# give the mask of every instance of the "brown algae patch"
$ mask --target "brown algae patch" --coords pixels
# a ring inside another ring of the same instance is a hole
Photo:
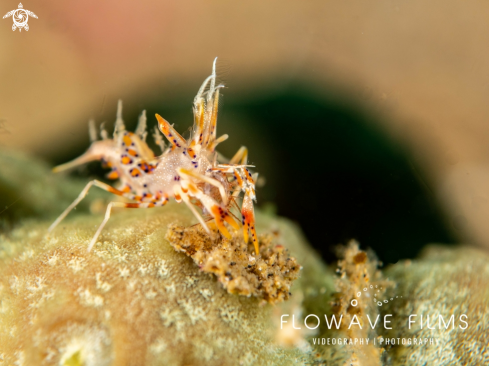
[[[246,244],[241,236],[236,236],[231,240],[215,235],[221,239],[216,240],[210,236],[198,225],[191,227],[184,227],[171,224],[167,232],[166,238],[176,250],[181,251],[190,256],[203,272],[213,273],[229,293],[247,296],[254,296],[260,298],[269,303],[277,303],[287,300],[291,294],[290,289],[292,282],[298,278],[301,267],[294,258],[290,256],[288,250],[281,245],[274,244],[272,235],[259,235],[260,254],[255,256],[252,244]]]

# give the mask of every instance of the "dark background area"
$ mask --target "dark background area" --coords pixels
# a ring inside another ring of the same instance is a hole
[[[249,148],[249,160],[267,183],[257,191],[258,207],[273,204],[278,214],[298,222],[309,241],[328,263],[335,260],[334,246],[352,239],[358,240],[363,248],[372,248],[383,263],[394,263],[403,258],[414,258],[422,247],[428,243],[454,243],[455,239],[451,234],[442,213],[420,171],[401,145],[393,141],[372,122],[373,117],[355,107],[354,103],[340,105],[311,94],[296,86],[290,86],[276,94],[257,99],[235,100],[229,90],[224,89],[218,125],[218,134],[228,133],[230,137],[218,150],[226,156],[232,156],[242,144]],[[194,93],[190,90],[181,94],[181,103],[166,103],[148,100],[125,104],[124,117],[127,129],[134,130],[141,109],[147,109],[149,132],[148,143],[152,143],[151,132],[155,124],[154,113],[159,113],[172,123],[185,136],[192,122],[191,102]],[[103,177],[104,171],[97,162],[73,173],[85,177],[94,176]],[[88,146],[88,132],[85,144],[76,145],[69,153],[52,162],[56,164],[65,162],[81,154]],[[107,106],[107,128],[110,135],[115,117],[115,106]]]

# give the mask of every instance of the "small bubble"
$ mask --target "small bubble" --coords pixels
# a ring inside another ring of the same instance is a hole
[[[355,307],[358,305],[358,301],[355,299],[354,298],[351,302],[351,305]]]
[[[367,291],[367,288],[364,288],[363,291]]]
[[[384,303],[388,303],[388,300],[384,300]]]
[[[373,285],[370,285],[370,288],[373,288]]]
[[[361,296],[361,292],[358,292],[357,295],[357,297],[360,297]]]
[[[377,304],[379,305],[377,306],[382,306],[382,302],[379,301]]]

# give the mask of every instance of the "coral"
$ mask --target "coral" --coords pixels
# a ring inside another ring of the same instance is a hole
[[[275,245],[272,234],[259,236],[260,255],[254,256],[253,246],[245,244],[241,236],[235,236],[230,240],[219,236],[215,233],[217,240],[213,238],[202,229],[200,225],[186,228],[173,225],[169,229],[166,237],[174,248],[185,253],[192,258],[204,272],[212,273],[216,275],[221,283],[230,293],[248,296],[252,295],[271,303],[281,302],[288,299],[290,295],[290,288],[293,281],[298,278],[300,267],[295,258],[289,256],[288,251],[282,244]]]
[[[176,251],[165,238],[169,223],[190,224],[193,219],[186,207],[174,204],[161,209],[145,210],[133,210],[116,214],[92,252],[87,252],[87,245],[99,220],[98,216],[80,215],[64,224],[64,228],[48,239],[44,238],[47,223],[25,223],[1,238],[0,286],[1,290],[0,321],[0,353],[5,364],[34,365],[206,365],[296,364],[308,361],[311,355],[296,348],[284,348],[276,345],[270,332],[273,328],[270,305],[260,306],[258,299],[229,294],[218,282],[215,277],[204,272],[187,256]],[[280,227],[288,224],[275,219]]]
[[[67,177],[51,175],[49,166],[42,162],[34,160],[30,157],[20,152],[0,148],[0,222],[12,222],[30,217],[46,217],[59,214],[71,203],[76,192],[80,192],[86,184],[86,180],[67,179]],[[93,203],[105,196],[104,192],[94,192],[86,202],[82,202],[77,209],[84,211],[97,208],[91,207]]]
[[[336,293],[331,295],[332,306],[324,314],[344,317],[339,329],[326,329],[320,327],[318,332],[306,337],[321,361],[328,365],[387,365],[391,366],[406,365],[489,365],[488,349],[489,339],[489,328],[487,320],[487,304],[489,300],[489,254],[480,250],[468,247],[448,248],[437,245],[428,246],[419,259],[402,261],[381,271],[373,253],[359,250],[357,243],[353,242],[339,250],[338,275],[335,285]],[[354,339],[369,338],[372,343],[335,346],[314,344],[318,337],[324,337]],[[365,317],[372,319],[389,319],[389,325],[380,324],[373,329]],[[418,345],[398,342],[402,340],[417,339]],[[408,321],[413,313],[414,324],[410,330]],[[433,343],[418,344],[432,338]],[[421,328],[421,316],[425,324]],[[355,315],[354,325],[350,326]]]
[[[389,293],[402,296],[382,307],[382,312],[392,314],[392,329],[381,335],[388,338],[407,337],[415,337],[419,339],[430,338],[436,339],[436,343],[419,346],[394,345],[387,349],[385,363],[395,365],[489,365],[489,325],[488,321],[489,287],[489,255],[482,250],[466,247],[451,249],[438,245],[432,245],[425,248],[420,259],[403,261],[386,269],[385,275],[397,283],[396,287],[388,290]],[[409,331],[406,320],[412,314],[417,314],[413,318],[414,324]],[[464,319],[467,324],[460,322],[460,317],[463,313],[468,317]],[[426,323],[428,315],[431,320],[430,330]],[[425,323],[421,330],[420,323],[422,315]],[[452,314],[454,316],[452,324],[448,325]]]
[[[274,313],[278,308],[268,304],[262,306],[257,298],[229,294],[212,275],[204,272],[186,255],[175,250],[166,239],[168,225],[175,224],[187,227],[195,223],[195,219],[184,205],[170,204],[162,208],[115,211],[100,240],[89,254],[87,246],[100,220],[100,216],[86,213],[87,209],[74,211],[50,237],[45,236],[55,210],[51,209],[36,219],[16,221],[14,228],[0,236],[0,364],[11,365],[248,365],[294,365],[315,363],[310,348],[289,348],[276,343]],[[292,295],[290,303],[314,302],[317,285],[325,281],[327,271],[291,222],[257,211],[257,227],[260,232],[273,233],[274,242],[287,248],[308,267],[290,290]],[[51,175],[33,159],[28,159],[23,166],[13,164],[9,169],[40,170],[38,182],[47,196],[57,197],[58,183],[44,184],[59,178],[59,184],[66,182],[67,196],[76,197],[79,187],[76,181]],[[20,217],[23,205],[13,205],[10,209],[15,217]],[[34,207],[39,207],[45,198],[32,195]]]
[[[489,331],[486,312],[489,299],[489,254],[466,247],[450,249],[439,246],[429,246],[420,258],[401,262],[380,271],[374,253],[361,251],[355,242],[340,250],[337,277],[308,245],[295,224],[277,217],[268,207],[256,214],[257,230],[265,235],[261,237],[263,258],[269,260],[273,251],[287,250],[302,266],[301,275],[291,284],[289,300],[272,305],[254,296],[247,297],[229,293],[244,291],[242,287],[222,286],[213,274],[204,271],[194,262],[211,264],[208,251],[223,254],[218,260],[220,271],[234,267],[223,250],[228,245],[242,251],[244,243],[219,241],[210,246],[209,238],[193,239],[203,233],[191,225],[197,222],[185,206],[172,204],[162,208],[116,211],[90,254],[86,248],[100,220],[100,215],[87,214],[87,210],[98,212],[106,205],[95,191],[49,238],[44,237],[53,217],[84,187],[81,182],[49,174],[46,167],[32,159],[3,151],[0,155],[0,191],[15,197],[28,195],[7,209],[13,228],[0,234],[0,365],[101,365],[391,365],[488,365]],[[418,346],[392,345],[326,345],[315,342],[319,337],[372,338],[377,340],[403,337],[436,338],[440,344]],[[406,319],[411,314],[450,319],[451,314],[456,316],[454,329],[407,328]],[[304,328],[304,318],[312,313],[324,320],[324,316],[343,315],[344,321],[340,329],[328,329],[323,322],[316,330]],[[366,315],[383,317],[391,314],[391,329],[345,326],[356,316],[364,325]],[[467,314],[468,329],[460,329],[460,314]],[[235,273],[253,284],[253,278],[247,270]],[[268,263],[275,276],[282,268],[280,259],[276,264]],[[280,324],[284,313],[295,318],[295,323]],[[393,300],[376,307],[373,301],[381,297]],[[172,238],[180,231],[193,241]],[[193,256],[193,260],[175,249],[170,242]],[[25,191],[27,187],[36,187],[37,194]],[[199,255],[196,250],[199,246],[206,250]],[[268,293],[287,288],[270,288]],[[21,219],[28,213],[32,216],[29,220]]]

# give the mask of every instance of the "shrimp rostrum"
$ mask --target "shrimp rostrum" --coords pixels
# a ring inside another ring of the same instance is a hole
[[[208,223],[214,221],[219,232],[228,239],[233,238],[226,225],[237,231],[242,224],[245,243],[251,238],[257,255],[259,250],[254,217],[255,186],[256,174],[252,175],[248,169],[247,160],[247,149],[243,147],[226,163],[220,162],[216,150],[217,145],[227,139],[227,135],[216,137],[217,116],[219,100],[219,92],[223,85],[216,85],[216,73],[214,60],[213,73],[204,81],[193,102],[194,123],[189,140],[184,139],[161,115],[156,114],[159,130],[155,129],[154,139],[162,150],[162,155],[156,156],[146,143],[146,115],[143,111],[135,132],[127,132],[122,119],[122,105],[119,101],[113,139],[109,138],[107,132],[102,129],[101,140],[97,140],[97,133],[93,122],[89,123],[92,143],[86,153],[71,162],[56,167],[53,171],[61,171],[91,161],[98,160],[111,169],[108,178],[119,180],[117,188],[98,180],[90,181],[76,199],[58,218],[49,228],[50,233],[86,195],[91,187],[95,186],[114,194],[130,199],[135,202],[112,202],[108,205],[104,219],[90,242],[88,250],[92,249],[109,218],[113,207],[144,208],[163,206],[172,198],[176,201],[185,203],[205,230],[211,234]],[[239,209],[238,198],[243,193],[241,209],[241,224],[231,210],[234,206]],[[167,148],[159,131],[165,136],[169,143]],[[202,215],[211,219],[206,221]]]

